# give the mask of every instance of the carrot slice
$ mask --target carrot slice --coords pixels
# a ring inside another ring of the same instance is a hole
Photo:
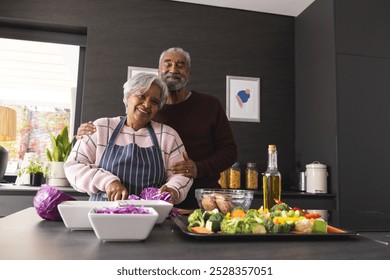
[[[236,209],[236,211],[235,209],[231,216],[231,218],[244,218],[246,214],[244,210],[240,209]]]
[[[208,234],[212,234],[213,232],[209,230],[204,227],[193,227],[192,226],[191,231],[195,233]]]
[[[327,232],[338,233],[346,233],[346,231],[340,229],[329,225],[327,227]]]

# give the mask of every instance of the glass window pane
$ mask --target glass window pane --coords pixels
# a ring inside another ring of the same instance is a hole
[[[50,146],[50,133],[57,135],[66,124],[70,129],[68,134],[72,135],[75,110],[79,56],[79,46],[0,38],[0,104],[14,108],[17,112],[17,141],[5,142],[0,142],[9,152],[10,161],[17,161],[23,159],[25,152],[36,152],[44,161],[46,148]]]

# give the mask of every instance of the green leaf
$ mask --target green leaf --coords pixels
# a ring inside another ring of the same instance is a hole
[[[51,134],[50,133],[50,138],[52,146],[52,152],[50,152],[47,148],[47,154],[46,152],[49,161],[53,161],[58,162],[66,161],[70,153],[72,148],[72,144],[70,140],[69,139],[68,132],[68,128],[66,125],[56,137],[55,137]]]

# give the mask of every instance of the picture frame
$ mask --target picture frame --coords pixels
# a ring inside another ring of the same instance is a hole
[[[226,76],[226,110],[227,116],[229,121],[252,122],[260,122],[260,78],[245,77],[235,76]]]
[[[140,73],[141,72],[151,73],[157,75],[158,75],[158,69],[154,68],[139,67],[133,66],[128,66],[128,76],[127,78],[129,79],[136,74]]]

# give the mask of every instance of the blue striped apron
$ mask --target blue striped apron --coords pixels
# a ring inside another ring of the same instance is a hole
[[[115,129],[104,152],[99,164],[99,167],[112,173],[120,178],[121,182],[128,190],[130,194],[140,195],[143,188],[150,187],[154,187],[158,188],[162,186],[165,181],[165,170],[161,150],[158,143],[156,135],[149,122],[146,126],[152,139],[153,146],[145,148],[139,147],[135,142],[135,135],[132,144],[121,146],[115,144],[116,140],[126,121],[126,117],[123,117],[122,119]],[[91,195],[89,200],[107,200],[107,196],[106,193],[96,193]]]

